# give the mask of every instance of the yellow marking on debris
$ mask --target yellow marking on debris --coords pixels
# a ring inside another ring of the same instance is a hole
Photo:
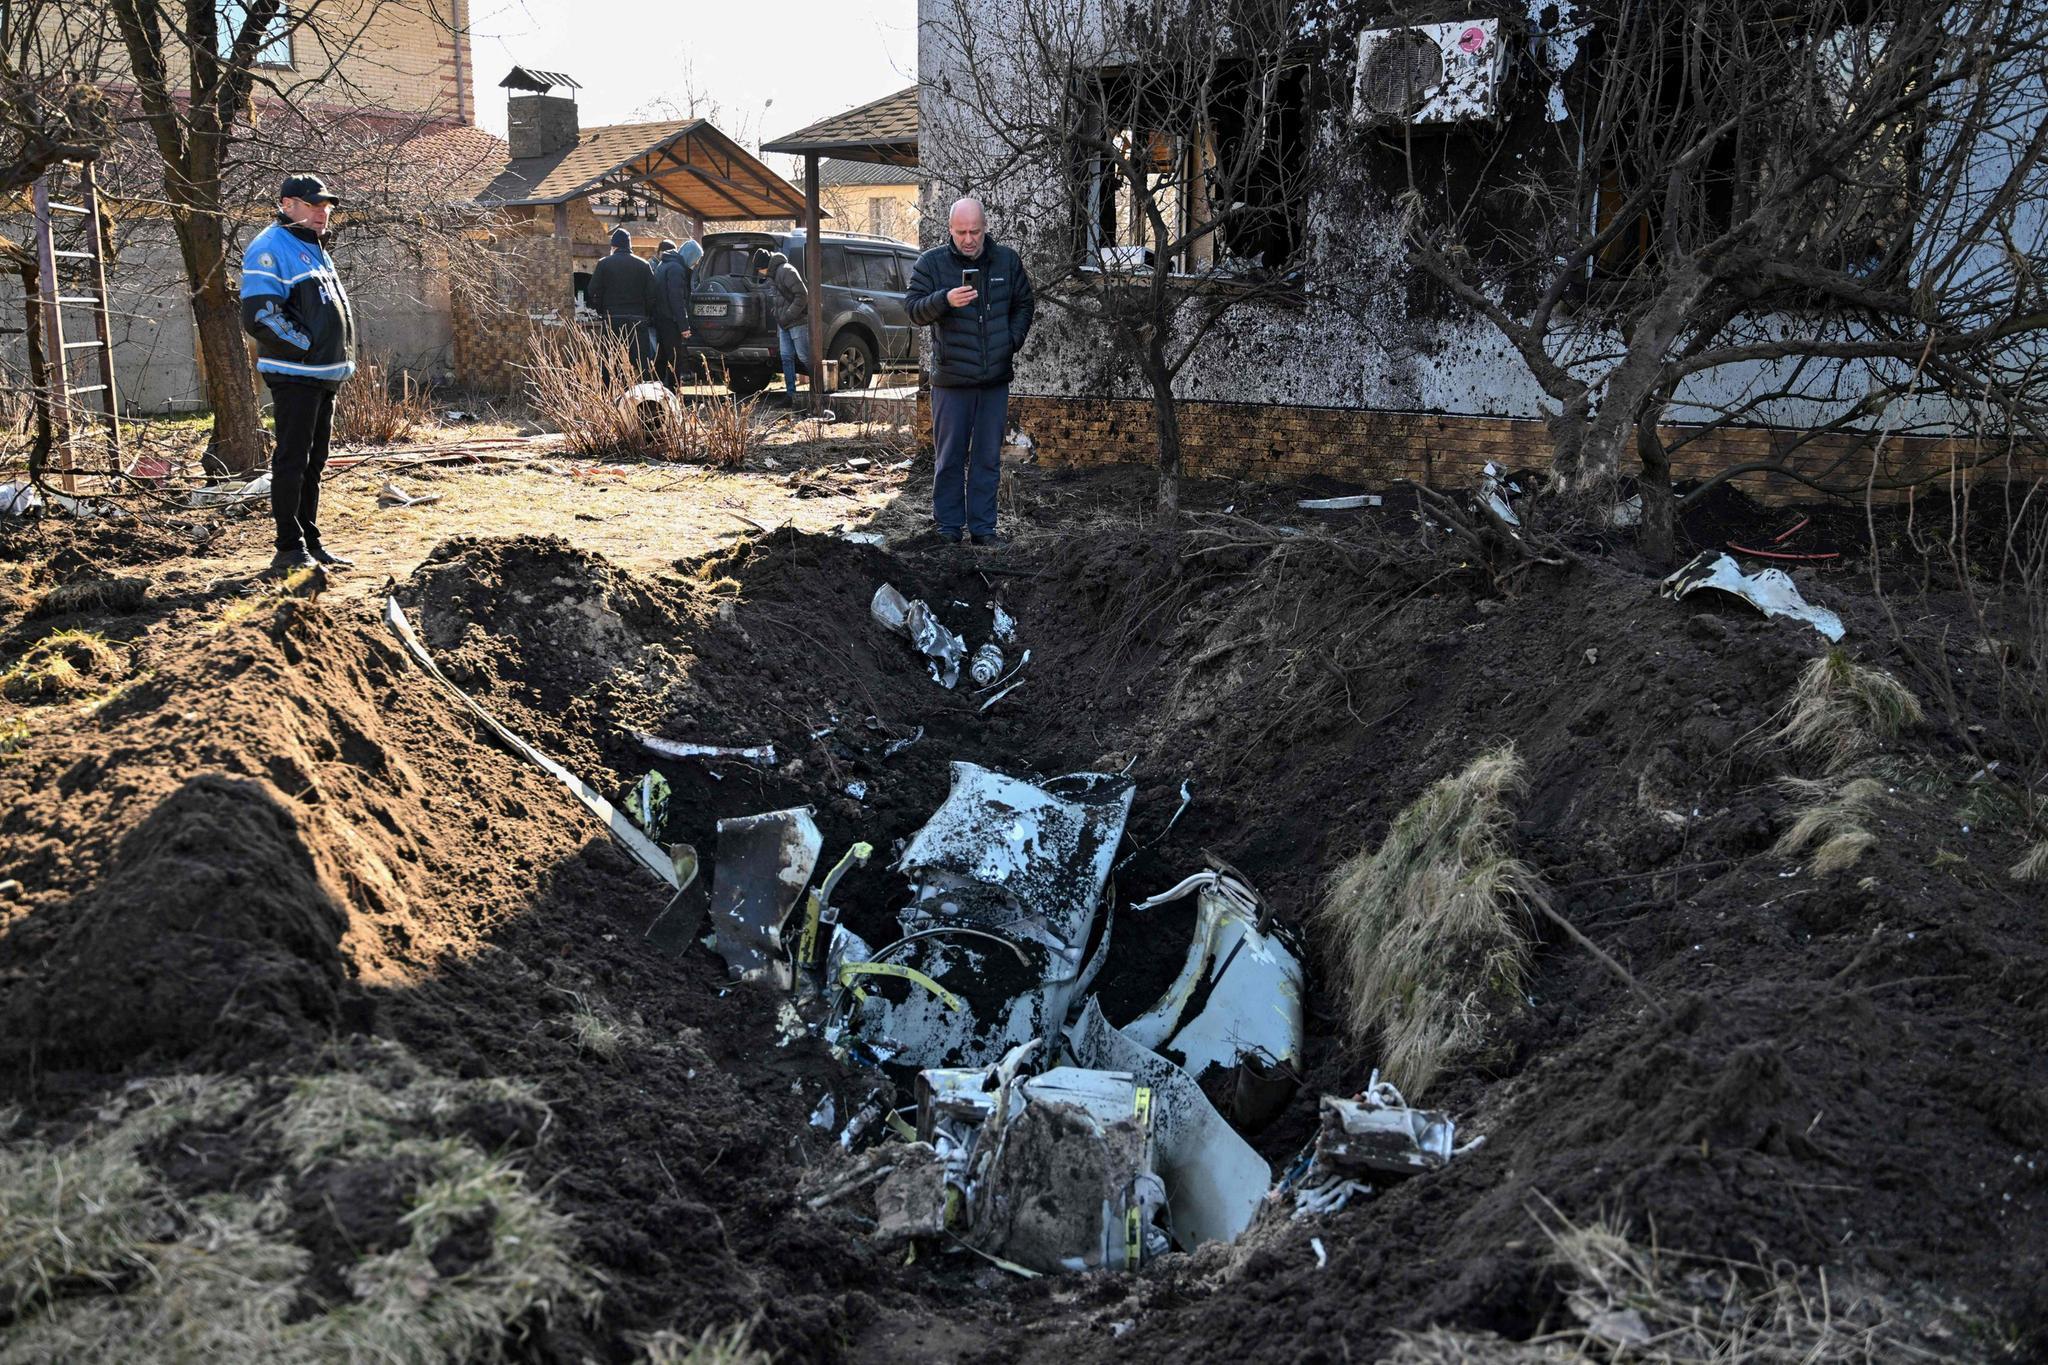
[[[901,964],[891,963],[859,962],[843,964],[840,973],[840,985],[850,986],[854,977],[864,975],[888,976],[909,981],[923,988],[936,997],[951,1010],[959,1012],[964,1010],[964,1002],[925,973]],[[856,987],[856,999],[865,999],[865,994]]]

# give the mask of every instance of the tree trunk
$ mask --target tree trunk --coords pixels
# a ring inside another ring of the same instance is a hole
[[[1621,471],[1623,452],[1632,439],[1636,418],[1664,382],[1668,359],[1706,285],[1706,276],[1695,265],[1675,269],[1659,295],[1646,306],[1626,331],[1626,356],[1610,374],[1596,410],[1591,415],[1576,446],[1560,444],[1552,466],[1559,492],[1586,492],[1610,487]]]
[[[1178,510],[1178,483],[1182,466],[1182,441],[1179,414],[1172,390],[1172,378],[1167,372],[1163,357],[1148,357],[1145,367],[1153,392],[1155,431],[1158,444],[1158,471],[1157,506],[1162,513],[1173,514]]]
[[[188,281],[193,283],[192,312],[200,349],[207,399],[214,415],[213,456],[231,472],[246,473],[262,468],[268,460],[251,365],[241,323],[240,302],[228,282],[228,250],[223,215],[202,210],[173,212]]]
[[[1645,555],[1657,566],[1669,567],[1675,557],[1675,501],[1671,486],[1669,456],[1656,426],[1663,409],[1662,400],[1644,406],[1638,415],[1636,437],[1641,470],[1639,488],[1642,505],[1639,544]]]

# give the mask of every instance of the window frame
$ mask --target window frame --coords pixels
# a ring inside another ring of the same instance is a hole
[[[250,64],[255,69],[296,70],[295,28],[291,22],[291,5],[281,4],[271,23],[273,35],[267,35],[255,50]],[[246,0],[216,0],[217,31],[216,42],[217,55],[222,61],[231,58],[235,40],[247,18],[249,10]],[[283,60],[269,56],[281,44],[283,49]]]

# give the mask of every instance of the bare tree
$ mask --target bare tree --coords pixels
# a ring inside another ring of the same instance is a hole
[[[1549,400],[1555,487],[1602,490],[1637,458],[1645,506],[1644,548],[1661,559],[1672,554],[1671,454],[1728,423],[1759,422],[1813,432],[1947,430],[1961,414],[1992,408],[2038,433],[2048,301],[2042,293],[2047,10],[2029,0],[1972,0],[1924,6],[1901,0],[1787,0],[1763,14],[1744,0],[1597,0],[1548,8],[1556,22],[1529,35],[1523,99],[1494,125],[1473,124],[1446,138],[1393,121],[1361,136],[1405,166],[1404,227],[1411,260],[1498,331]],[[1714,480],[1767,469],[1849,497],[1865,493],[1869,467],[1811,470],[1783,456],[1724,468]]]
[[[1176,507],[1183,441],[1174,385],[1189,361],[1234,308],[1299,293],[1313,161],[1307,124],[1312,63],[1297,41],[1294,0],[1146,0],[1116,8],[1085,0],[1046,0],[995,16],[977,0],[947,0],[921,29],[921,71],[938,98],[927,98],[926,168],[949,192],[979,194],[1005,223],[1036,225],[1037,237],[1021,245],[1041,303],[1083,322],[1112,343],[1102,354],[1105,381],[1135,369],[1152,396],[1162,508]]]
[[[381,116],[357,77],[382,63],[366,38],[382,13],[404,4],[441,19],[435,0],[306,0],[286,6],[279,0],[109,0],[127,71],[105,69],[103,79],[132,85],[132,99],[119,113],[141,130],[178,246],[203,365],[206,397],[215,417],[214,453],[229,469],[251,469],[265,458],[253,372],[242,335],[234,274],[237,229],[261,217],[284,171],[318,168],[347,182],[349,168],[387,157],[434,118]],[[89,24],[99,11],[78,5],[68,21]]]

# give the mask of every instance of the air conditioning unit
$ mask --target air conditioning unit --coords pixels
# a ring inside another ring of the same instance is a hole
[[[1353,115],[1359,122],[1431,125],[1490,119],[1497,115],[1504,54],[1498,19],[1489,18],[1367,31],[1361,34]]]

